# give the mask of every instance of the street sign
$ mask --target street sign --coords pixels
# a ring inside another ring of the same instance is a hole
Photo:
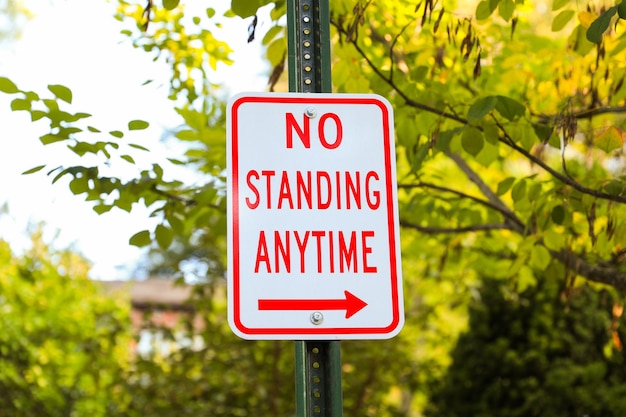
[[[393,125],[393,110],[385,99],[376,95],[279,93],[248,93],[235,96],[228,102],[227,117],[228,278],[229,323],[235,333],[245,339],[329,340],[346,339],[380,339],[393,337],[399,332],[404,322],[401,275]]]

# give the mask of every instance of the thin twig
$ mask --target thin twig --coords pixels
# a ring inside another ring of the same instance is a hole
[[[403,227],[416,230],[422,233],[431,234],[456,234],[481,231],[502,230],[514,230],[511,226],[505,223],[499,223],[481,224],[462,227],[449,227],[451,228],[439,227],[423,226],[404,220],[400,219],[400,226]]]
[[[423,188],[428,188],[456,195],[464,199],[468,199],[490,209],[497,211],[508,220],[512,221],[519,229],[519,233],[524,230],[524,224],[514,213],[505,206],[498,205],[486,200],[446,187],[420,181],[421,182],[410,184],[398,184],[398,188],[402,189]]]

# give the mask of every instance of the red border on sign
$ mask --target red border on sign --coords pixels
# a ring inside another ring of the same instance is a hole
[[[389,111],[385,104],[374,97],[317,97],[310,95],[305,98],[301,97],[275,96],[244,96],[234,101],[231,107],[231,151],[232,155],[230,170],[232,184],[232,194],[230,202],[232,209],[232,239],[233,249],[232,281],[233,323],[242,334],[253,336],[268,335],[278,336],[283,335],[373,335],[377,334],[382,335],[393,333],[401,323],[400,310],[400,299],[398,283],[396,228],[393,197],[391,140],[390,136],[391,128]],[[351,104],[374,105],[381,109],[384,137],[384,153],[385,179],[390,262],[390,281],[392,297],[392,321],[388,326],[380,327],[324,327],[299,328],[279,327],[250,328],[244,325],[241,319],[240,254],[239,205],[239,155],[238,108],[245,103],[311,104]]]

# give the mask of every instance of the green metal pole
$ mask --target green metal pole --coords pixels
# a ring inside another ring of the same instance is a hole
[[[340,345],[340,341],[298,341],[295,343],[296,359],[296,417],[341,417],[343,413],[343,403],[342,399]]]
[[[288,58],[289,86],[291,92],[332,93],[332,80],[330,60],[330,24],[328,0],[287,0]]]
[[[327,93],[332,92],[332,84],[330,58],[330,25],[328,0],[287,0],[288,60],[289,86],[290,92]],[[295,341],[296,373],[296,417],[343,417],[343,408],[341,373],[340,341]]]

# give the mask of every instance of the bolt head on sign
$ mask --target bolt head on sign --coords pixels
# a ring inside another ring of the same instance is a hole
[[[246,339],[320,340],[391,338],[399,332],[404,323],[393,123],[393,111],[388,101],[378,95],[278,93],[244,93],[231,98],[227,110],[228,273],[228,321],[235,334]]]

